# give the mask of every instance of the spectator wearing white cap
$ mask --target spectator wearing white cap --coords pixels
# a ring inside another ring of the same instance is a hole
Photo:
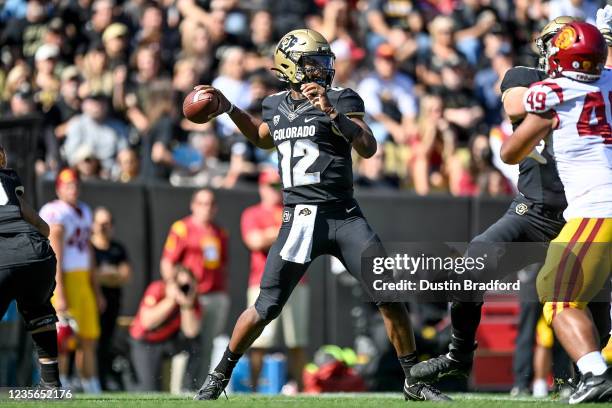
[[[86,181],[99,180],[103,175],[101,169],[100,161],[93,150],[91,145],[85,144],[77,149],[72,159],[75,169],[79,175],[79,180]]]
[[[129,31],[127,25],[120,23],[112,23],[104,31],[102,38],[106,65],[108,72],[113,74],[107,76],[112,78],[113,87],[112,92],[112,106],[117,110],[121,111],[124,105],[125,91],[125,87],[128,75],[128,64],[129,60],[128,49],[128,41]]]
[[[42,106],[44,112],[48,111],[54,103],[59,92],[60,82],[55,71],[60,53],[59,46],[48,44],[42,44],[37,50],[35,54],[35,65],[34,84],[38,92],[38,98]]]
[[[113,23],[104,30],[102,37],[104,48],[108,61],[108,66],[112,69],[122,65],[127,65],[128,61],[128,50],[127,37],[129,33],[127,26],[121,23]]]

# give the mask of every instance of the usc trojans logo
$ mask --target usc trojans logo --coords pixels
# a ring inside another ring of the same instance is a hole
[[[554,42],[554,46],[560,49],[567,49],[575,43],[576,39],[576,34],[575,30],[571,27],[566,27],[561,30],[557,36],[556,40]]]

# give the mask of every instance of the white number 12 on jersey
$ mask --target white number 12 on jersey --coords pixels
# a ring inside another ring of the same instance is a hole
[[[283,186],[286,188],[319,183],[320,181],[320,172],[314,172],[308,173],[307,170],[316,160],[319,156],[319,150],[317,144],[307,139],[300,139],[295,142],[292,150],[291,141],[287,141],[283,142],[278,145],[278,150],[281,155],[281,166]],[[291,166],[291,158],[303,157],[295,165],[292,171]]]

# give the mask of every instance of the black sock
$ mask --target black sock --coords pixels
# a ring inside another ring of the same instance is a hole
[[[450,350],[450,354],[452,358],[460,361],[471,360],[476,346],[475,338],[476,332],[480,322],[482,303],[464,302],[453,302],[451,306],[451,318],[452,332]]]
[[[41,376],[41,380],[46,383],[55,385],[59,387],[61,385],[59,377],[59,372],[58,365],[57,361],[49,363],[40,363]]]
[[[227,347],[221,360],[214,370],[216,372],[222,373],[226,379],[230,377],[235,366],[240,358],[241,358],[242,354],[238,354],[234,353]]]
[[[408,355],[398,357],[399,362],[404,372],[405,376],[409,383],[411,383],[411,378],[410,371],[411,367],[415,365],[418,362],[416,352],[411,352],[413,353],[407,354]]]
[[[41,379],[46,383],[57,385],[60,386],[59,373],[57,359],[58,355],[57,342],[57,333],[55,329],[51,330],[48,330],[32,333],[32,337],[39,359],[48,359],[54,361],[49,363],[41,363]]]

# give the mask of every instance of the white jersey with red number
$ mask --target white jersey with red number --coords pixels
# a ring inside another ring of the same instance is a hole
[[[91,263],[89,244],[92,222],[92,214],[90,208],[86,204],[79,202],[76,208],[60,200],[55,200],[44,205],[40,211],[40,215],[49,225],[60,224],[64,227],[64,234],[62,264],[62,272],[82,271],[86,271],[90,269]]]
[[[546,80],[533,84],[525,94],[524,103],[527,112],[540,113],[551,111],[556,115],[559,123],[552,136],[554,154],[560,178],[564,186],[568,205],[563,216],[568,220],[574,218],[612,218],[612,71],[606,69],[598,81],[588,83],[575,81],[564,77]]]

